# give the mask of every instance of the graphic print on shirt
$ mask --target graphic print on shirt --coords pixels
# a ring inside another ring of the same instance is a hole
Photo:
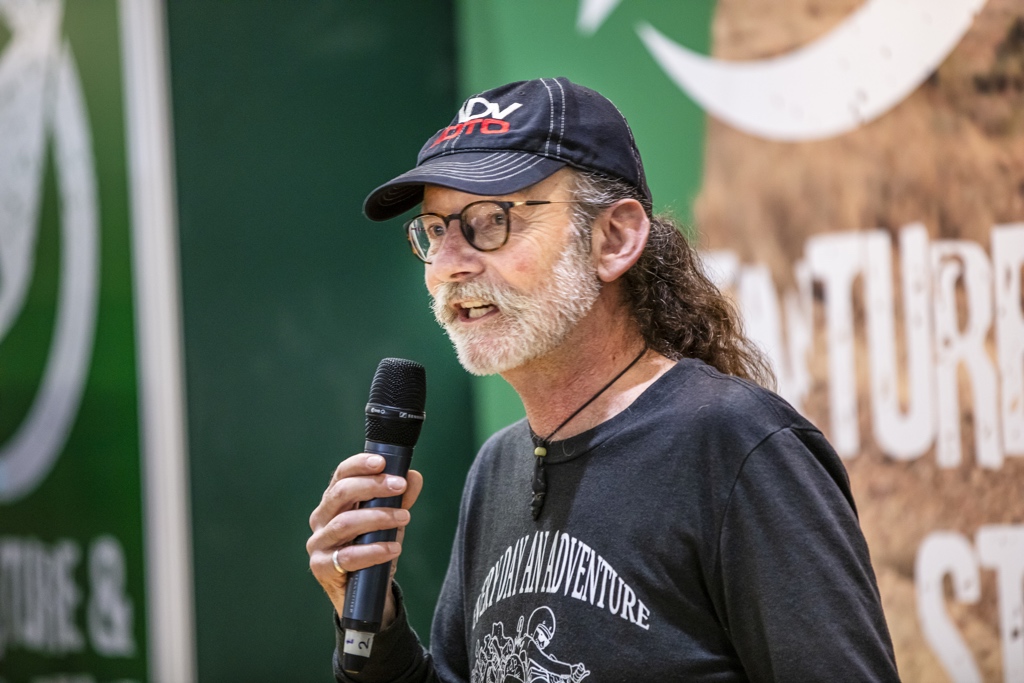
[[[477,593],[473,611],[472,625],[474,629],[485,612],[497,603],[514,595],[534,593],[562,594],[618,616],[645,630],[649,630],[649,608],[611,565],[590,546],[569,534],[557,531],[538,531],[519,539],[505,550],[490,569]]]
[[[491,632],[478,642],[475,651],[475,661],[471,676],[471,683],[578,683],[591,674],[583,663],[571,664],[560,660],[553,652],[556,648],[549,647],[556,631],[556,619],[553,611],[547,606],[540,606],[532,612],[524,629],[524,616],[518,618],[515,637],[506,636],[503,622],[493,623]]]
[[[644,630],[650,630],[650,610],[633,589],[608,562],[589,545],[567,533],[556,531],[536,531],[520,538],[502,553],[488,571],[475,597],[472,621],[473,630],[490,608],[508,598],[526,594],[545,594],[576,599],[616,616]],[[558,643],[551,645],[556,629],[555,611],[547,605],[536,606],[528,616],[520,615],[513,636],[503,621],[494,621],[489,633],[476,640],[472,672],[472,683],[503,683],[507,681],[576,683],[591,674],[584,663],[570,663],[558,655]]]

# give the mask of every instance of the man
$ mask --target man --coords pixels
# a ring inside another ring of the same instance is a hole
[[[371,659],[358,677],[334,668],[338,681],[890,681],[898,679],[879,596],[843,466],[820,432],[761,384],[772,384],[771,371],[742,332],[732,308],[702,272],[696,255],[671,220],[653,216],[651,196],[629,127],[614,105],[595,92],[559,78],[509,84],[467,100],[452,123],[426,142],[414,169],[370,193],[363,210],[373,220],[387,220],[423,203],[419,214],[405,224],[414,253],[422,260],[437,319],[451,337],[461,362],[473,374],[500,373],[519,393],[528,417],[494,435],[482,448],[467,479],[451,561],[434,619],[430,653],[421,648],[405,617],[397,587],[390,595]],[[342,462],[311,519],[310,566],[340,614],[349,572],[396,558],[401,544],[350,545],[361,532],[405,526],[423,479],[383,477],[381,459],[360,453]],[[358,502],[405,491],[403,510],[358,510]]]

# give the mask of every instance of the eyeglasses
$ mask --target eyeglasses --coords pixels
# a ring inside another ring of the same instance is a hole
[[[440,249],[452,220],[459,220],[460,229],[467,242],[474,248],[484,252],[497,250],[508,241],[511,221],[510,209],[519,206],[532,206],[576,202],[539,200],[509,201],[483,200],[468,204],[460,212],[445,216],[437,213],[426,213],[418,215],[406,222],[404,226],[414,254],[424,262],[429,264]]]

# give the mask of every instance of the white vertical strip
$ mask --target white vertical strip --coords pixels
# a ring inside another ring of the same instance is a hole
[[[141,383],[140,406],[145,487],[147,599],[150,680],[156,683],[191,683],[196,680],[191,542],[181,337],[181,313],[176,212],[165,10],[163,0],[119,0],[131,202],[136,329]]]

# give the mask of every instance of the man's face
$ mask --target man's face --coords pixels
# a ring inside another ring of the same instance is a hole
[[[511,208],[511,227],[508,242],[496,251],[482,252],[472,248],[453,221],[441,247],[425,270],[426,285],[432,296],[435,316],[455,345],[460,362],[471,373],[481,375],[501,373],[546,354],[559,346],[595,303],[601,287],[591,259],[588,245],[573,234],[571,203]],[[422,211],[447,215],[460,212],[466,204],[483,199],[569,201],[570,173],[562,171],[539,183],[516,194],[498,197],[485,197],[427,185]]]

